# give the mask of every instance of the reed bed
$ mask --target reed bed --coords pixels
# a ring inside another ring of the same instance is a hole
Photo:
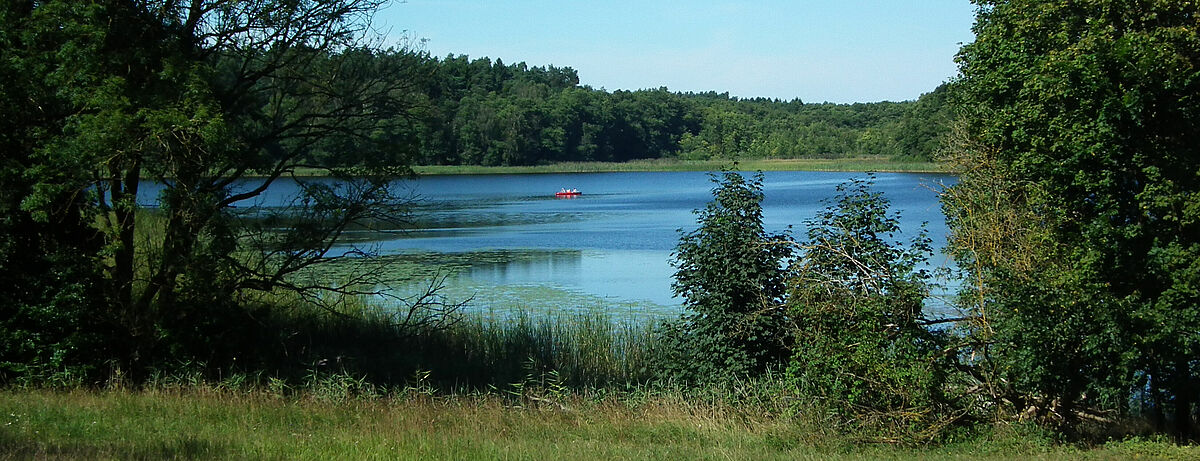
[[[549,383],[561,388],[625,388],[650,382],[659,354],[657,335],[659,320],[633,319],[597,309],[547,312],[508,310],[499,313],[474,311],[452,315],[447,324],[415,327],[398,323],[395,309],[360,299],[342,303],[335,313],[279,294],[253,303],[258,306],[249,308],[252,321],[243,332],[232,332],[214,341],[213,354],[161,372],[165,375],[200,374],[211,380],[252,370],[262,376],[271,376],[293,385],[310,380],[312,376],[345,375],[383,386],[407,386],[416,378],[441,392],[466,392],[501,389],[532,382]]]

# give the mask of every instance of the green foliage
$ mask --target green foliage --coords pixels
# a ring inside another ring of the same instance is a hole
[[[441,328],[414,329],[395,322],[395,311],[360,300],[347,302],[342,316],[289,297],[276,297],[243,311],[241,326],[226,319],[212,322],[228,329],[223,334],[203,325],[193,327],[211,334],[222,334],[222,342],[210,341],[208,354],[197,356],[195,348],[184,348],[171,358],[195,357],[195,361],[161,361],[155,371],[169,375],[194,374],[200,379],[217,379],[230,373],[255,371],[278,379],[277,387],[287,385],[326,391],[359,389],[348,395],[363,395],[365,389],[415,385],[423,392],[487,391],[516,384],[577,389],[617,389],[650,382],[657,352],[653,324],[626,322],[602,313],[579,314],[490,316],[482,314],[466,314],[457,323]]]
[[[441,59],[417,55],[411,57],[424,68],[418,90],[431,106],[419,115],[421,150],[420,163],[438,165],[530,165],[568,161],[622,162],[635,159],[678,158],[694,160],[752,158],[834,158],[870,156],[929,160],[938,137],[945,131],[947,117],[943,91],[937,90],[915,102],[855,104],[805,104],[798,100],[740,99],[724,93],[670,93],[666,88],[608,92],[581,85],[573,68],[530,67],[523,63],[508,65],[498,60],[451,55]]]
[[[89,195],[80,190],[86,172],[79,161],[44,147],[66,128],[63,118],[71,109],[59,91],[27,77],[38,74],[57,53],[69,53],[46,40],[48,19],[20,2],[8,2],[0,6],[0,80],[6,81],[0,93],[0,301],[0,382],[35,381],[75,384],[92,380],[100,362],[118,346],[104,315],[101,276],[93,259],[102,249],[101,235],[91,226]],[[48,10],[65,10],[70,5],[50,4]],[[53,81],[67,76],[63,74],[46,75]],[[67,21],[63,27],[75,26]]]
[[[806,405],[830,410],[841,422],[853,422],[861,427],[881,430],[909,439],[925,440],[935,435],[947,422],[945,390],[954,361],[943,350],[947,343],[943,335],[928,329],[922,306],[929,293],[930,275],[924,265],[931,252],[930,240],[923,231],[903,247],[895,239],[900,230],[898,215],[888,213],[888,202],[880,193],[871,191],[869,179],[838,185],[839,196],[810,223],[804,251],[791,266],[787,306],[796,340],[795,351],[788,368],[788,376]]]
[[[980,0],[975,40],[959,53],[961,76],[955,85],[967,140],[956,154],[966,160],[963,178],[947,205],[953,231],[952,243],[962,266],[973,271],[972,307],[988,322],[975,326],[981,346],[993,361],[987,383],[1021,410],[1074,426],[1082,416],[1098,411],[1121,414],[1143,406],[1161,423],[1169,413],[1179,437],[1196,436],[1194,420],[1200,373],[1195,359],[1200,353],[1200,207],[1200,132],[1195,129],[1200,109],[1200,31],[1197,27],[1200,7],[1196,2],[1100,0],[1057,2]],[[1014,258],[991,244],[1025,250]],[[999,232],[988,232],[986,223],[1004,224]]]
[[[895,125],[889,126],[886,132],[895,143],[883,149],[894,146],[894,150],[889,153],[893,159],[920,160],[931,161],[948,135],[953,117],[952,107],[948,100],[949,85],[945,84],[939,86],[932,92],[923,95],[906,110]]]
[[[27,382],[43,382],[53,384],[77,384],[92,381],[98,371],[98,366],[118,344],[113,344],[111,327],[100,311],[103,307],[98,274],[94,273],[89,260],[78,255],[79,248],[64,247],[32,230],[45,229],[44,225],[26,222],[10,225],[22,215],[14,211],[0,227],[0,233],[4,236],[0,246],[0,311],[0,383]]]
[[[678,323],[664,328],[662,335],[675,356],[662,367],[668,377],[694,383],[756,375],[782,364],[790,341],[784,331],[785,319],[782,304],[785,288],[784,262],[793,251],[785,235],[769,235],[762,226],[762,173],[748,179],[735,172],[728,172],[713,180],[719,185],[713,190],[714,200],[697,212],[699,228],[682,236],[673,256],[677,269],[673,286],[676,293],[685,299],[684,305],[689,311]]]
[[[388,184],[403,173],[417,142],[405,118],[413,104],[406,86],[407,54],[365,47],[366,17],[381,3],[373,0],[320,0],[308,2],[254,2],[235,7],[219,2],[112,2],[90,1],[6,2],[0,9],[0,73],[7,81],[0,100],[3,158],[0,175],[4,238],[0,242],[0,277],[13,292],[4,321],[4,362],[54,368],[89,354],[92,366],[108,358],[136,373],[163,359],[217,361],[231,356],[221,336],[244,331],[246,314],[237,299],[252,290],[289,289],[310,294],[330,287],[296,285],[291,275],[311,265],[341,257],[329,251],[347,227],[395,220],[404,207]],[[319,158],[337,180],[332,184],[305,184],[287,220],[241,219],[234,213],[268,215],[234,207],[258,196],[277,179]],[[138,188],[147,179],[165,185],[154,214],[139,211]],[[81,347],[87,334],[106,347]],[[354,172],[330,168],[344,163],[356,166]],[[250,188],[244,180],[253,173],[261,174]],[[337,285],[332,289],[346,294],[355,288]]]

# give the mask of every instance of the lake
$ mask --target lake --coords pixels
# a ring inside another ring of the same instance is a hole
[[[600,309],[632,316],[676,316],[682,300],[673,296],[671,254],[682,233],[697,228],[695,211],[712,200],[710,175],[703,172],[633,172],[560,174],[429,176],[401,183],[404,192],[417,198],[412,227],[402,232],[372,236],[368,246],[382,254],[409,255],[421,264],[446,267],[448,296],[462,300],[473,296],[470,309],[503,313],[514,311],[550,312]],[[764,224],[769,232],[781,232],[792,226],[795,237],[803,238],[805,225],[837,193],[836,186],[866,173],[819,172],[768,172],[764,174]],[[936,189],[954,182],[953,176],[933,174],[878,173],[874,184],[900,213],[905,241],[925,222],[936,247],[944,246],[946,231]],[[269,204],[294,191],[295,185],[282,180],[262,201]],[[569,198],[554,197],[561,188],[577,188],[583,195]],[[932,265],[946,265],[945,257],[938,255]]]
[[[706,172],[637,172],[621,173],[460,176],[430,176],[406,184],[421,200],[414,229],[396,238],[377,242],[382,253],[425,252],[480,255],[479,259],[450,278],[460,295],[475,292],[476,309],[499,309],[515,306],[535,310],[607,307],[650,314],[677,315],[682,300],[673,296],[671,254],[682,233],[697,228],[695,210],[711,202],[714,184]],[[792,226],[797,237],[803,237],[804,226],[836,193],[836,185],[866,174],[826,172],[768,172],[764,174],[764,224],[769,232],[781,232]],[[939,248],[945,240],[946,230],[936,190],[955,179],[946,175],[877,173],[875,185],[901,214],[901,224],[906,236],[916,232],[924,221]],[[583,193],[579,197],[557,198],[553,194],[563,188],[575,188]]]

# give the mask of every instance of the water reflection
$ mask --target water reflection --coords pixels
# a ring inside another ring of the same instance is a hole
[[[542,258],[475,264],[455,282],[465,285],[538,287],[575,292],[614,302],[642,302],[679,308],[681,300],[672,296],[670,256],[682,233],[696,227],[694,210],[704,207],[711,199],[713,184],[705,172],[673,172],[669,173],[613,173],[509,176],[444,176],[423,178],[411,184],[415,195],[426,198],[418,212],[416,228],[398,237],[381,238],[379,245],[386,252],[423,251],[458,253],[511,249],[546,251],[579,250],[574,253],[548,253]],[[764,224],[770,232],[780,232],[794,226],[796,238],[802,238],[805,224],[835,195],[837,185],[866,175],[861,173],[767,172],[764,183]],[[935,243],[944,241],[945,228],[935,189],[943,182],[953,183],[954,178],[946,175],[878,174],[875,187],[891,201],[894,210],[901,211],[902,241],[913,235],[924,221]],[[585,194],[572,200],[553,199],[553,192],[565,186],[577,187]],[[945,264],[940,258],[933,266]],[[488,296],[486,289],[478,298]]]
[[[467,311],[507,316],[517,311],[528,313],[581,312],[601,310],[620,318],[675,317],[682,311],[677,300],[672,298],[669,279],[644,276],[646,269],[657,265],[656,271],[669,271],[670,267],[658,252],[621,251],[615,253],[579,250],[497,250],[456,253],[411,252],[386,257],[403,263],[406,268],[421,267],[394,286],[398,295],[405,296],[419,295],[428,286],[425,279],[437,271],[447,275],[447,285],[442,293],[452,300],[472,299]]]
[[[464,275],[476,280],[489,281],[498,284],[512,284],[553,282],[564,283],[569,285],[578,284],[583,260],[582,251],[563,251],[541,252],[542,257],[534,259],[524,259],[517,261],[486,263],[472,266]]]
[[[571,306],[636,304],[679,311],[680,299],[672,297],[670,256],[682,233],[696,228],[695,210],[704,207],[711,199],[712,181],[704,172],[665,172],[657,173],[610,173],[425,177],[396,185],[403,195],[415,197],[411,227],[395,232],[354,231],[352,245],[369,245],[386,255],[417,253],[442,255],[442,260],[454,260],[453,291],[462,296],[473,296],[479,306],[522,305]],[[764,184],[764,224],[769,232],[782,232],[792,227],[797,238],[803,238],[805,224],[837,194],[835,186],[866,174],[823,172],[766,172]],[[902,242],[912,237],[924,222],[936,247],[944,244],[946,231],[936,192],[942,183],[954,184],[955,178],[945,175],[883,173],[876,175],[875,186],[901,214]],[[297,183],[283,179],[252,204],[278,207],[299,190]],[[584,194],[571,200],[556,199],[553,193],[564,187],[577,188]],[[143,187],[150,203],[157,194],[155,187]],[[932,266],[949,265],[945,257],[938,255]],[[244,188],[256,186],[253,180],[236,186]],[[319,177],[304,180],[328,181]]]
[[[679,300],[673,297],[669,278],[655,277],[645,277],[646,273],[671,273],[671,268],[667,260],[661,252],[643,251],[593,251],[552,251],[531,253],[540,256],[511,261],[499,261],[473,265],[461,275],[475,282],[499,285],[511,285],[528,286],[545,285],[567,290],[575,290],[615,302],[636,302],[667,306],[678,306]]]

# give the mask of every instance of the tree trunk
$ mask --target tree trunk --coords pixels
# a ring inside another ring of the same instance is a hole
[[[1162,392],[1159,388],[1160,380],[1158,373],[1151,375],[1149,389],[1151,399],[1152,411],[1151,417],[1153,426],[1157,432],[1162,433],[1166,431],[1166,421],[1164,407],[1165,404]]]
[[[132,166],[124,171],[117,165],[110,167],[110,191],[113,204],[113,221],[118,245],[113,255],[114,259],[112,273],[115,289],[114,300],[119,308],[123,310],[122,314],[126,322],[137,323],[138,314],[132,305],[136,261],[135,250],[137,195],[140,182],[140,162],[135,159]]]
[[[1175,433],[1178,442],[1185,443],[1193,437],[1194,426],[1192,412],[1194,387],[1193,389],[1189,364],[1187,359],[1183,357],[1176,358],[1174,390],[1175,408]]]

